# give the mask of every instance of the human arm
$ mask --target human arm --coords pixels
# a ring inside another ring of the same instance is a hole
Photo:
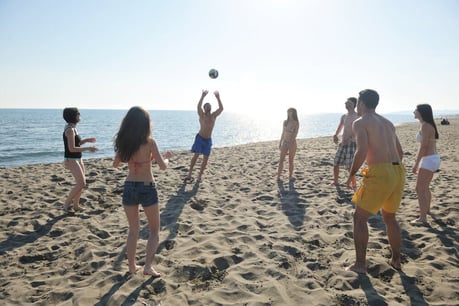
[[[353,186],[351,185],[353,178],[356,174],[365,161],[367,155],[368,149],[368,135],[366,129],[360,120],[358,120],[353,122],[352,128],[354,133],[356,137],[356,144],[357,148],[354,156],[352,165],[350,169],[348,179],[346,184],[350,189]]]
[[[399,156],[400,161],[402,161],[404,155],[402,147],[399,140],[397,136],[396,137],[396,146],[397,152]]]
[[[197,107],[197,111],[199,116],[202,116],[204,113],[202,108],[202,104],[205,96],[207,95],[208,91],[209,90],[202,90],[202,93],[199,101]]]
[[[114,158],[112,166],[116,168],[120,166],[121,162],[120,158],[119,157],[117,153]]]
[[[342,115],[338,126],[333,137],[333,140],[335,144],[338,144],[339,140],[338,136],[343,128],[344,124],[344,115]]]
[[[80,143],[82,144],[90,142],[88,143],[94,143],[96,142],[96,138],[86,138],[82,140],[81,141]]]
[[[286,120],[283,122],[281,135],[279,143],[279,149],[280,149],[283,142],[285,133],[284,132],[287,122],[287,120]]]
[[[224,108],[223,107],[220,97],[219,91],[214,91],[214,94],[217,100],[219,108],[218,106],[218,109],[212,114],[216,117],[220,115],[223,111]]]
[[[73,153],[78,152],[90,151],[93,152],[97,151],[97,148],[93,146],[87,147],[80,147],[82,146],[76,147],[75,142],[75,132],[73,128],[67,128],[65,131],[65,135],[67,138],[67,142],[69,151]],[[79,143],[83,144],[83,140]]]

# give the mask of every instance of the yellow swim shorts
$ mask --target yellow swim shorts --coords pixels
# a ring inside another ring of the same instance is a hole
[[[376,214],[381,208],[385,211],[391,213],[395,213],[399,208],[404,188],[406,171],[403,164],[393,163],[381,163],[379,164],[372,165],[367,168],[362,170],[363,179],[361,184],[357,191],[354,194],[352,200],[356,205],[373,214]]]

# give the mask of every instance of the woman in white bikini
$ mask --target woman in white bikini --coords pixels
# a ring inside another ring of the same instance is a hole
[[[127,255],[129,270],[130,274],[135,274],[141,267],[136,264],[136,250],[140,227],[139,204],[141,204],[148,221],[149,232],[149,236],[146,247],[146,256],[143,270],[143,274],[158,277],[161,275],[151,266],[156,252],[159,240],[160,216],[158,201],[158,195],[154,178],[151,167],[153,158],[161,170],[165,170],[171,153],[167,152],[162,156],[155,141],[151,135],[151,126],[149,113],[145,110],[139,107],[132,107],[125,116],[117,133],[114,142],[114,148],[116,153],[113,166],[118,167],[123,162],[127,163],[129,172],[124,183],[122,201],[123,207],[128,220],[129,228],[127,240]]]
[[[440,166],[440,156],[437,152],[436,147],[436,141],[439,137],[437,128],[433,118],[433,114],[431,106],[428,104],[419,104],[414,112],[415,117],[421,123],[421,127],[415,139],[420,142],[420,146],[415,163],[413,167],[413,173],[417,174],[416,191],[418,198],[420,213],[419,218],[411,222],[414,224],[425,224],[427,221],[427,214],[430,213],[431,195],[429,187],[430,183],[432,180],[434,172],[438,171]]]
[[[277,179],[280,180],[282,175],[284,161],[287,154],[289,155],[289,181],[293,178],[294,163],[294,159],[296,152],[297,148],[297,144],[296,139],[298,133],[299,127],[299,123],[296,108],[289,108],[287,111],[288,116],[287,117],[283,124],[283,129],[279,145],[280,153],[280,159],[278,167],[278,175]]]

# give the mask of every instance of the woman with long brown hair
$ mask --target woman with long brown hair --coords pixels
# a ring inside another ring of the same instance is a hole
[[[431,199],[430,184],[432,180],[434,172],[438,171],[440,166],[440,156],[437,152],[436,147],[436,141],[439,137],[438,131],[434,121],[432,109],[429,104],[419,104],[414,112],[415,118],[418,119],[421,124],[420,130],[417,134],[416,138],[420,145],[415,164],[413,167],[413,173],[417,174],[416,191],[418,198],[420,214],[418,219],[411,222],[414,224],[425,224],[427,221],[427,216],[430,212]]]
[[[287,119],[283,123],[283,128],[279,145],[280,153],[280,159],[278,167],[278,175],[277,177],[280,181],[282,175],[284,162],[286,155],[288,155],[289,167],[289,180],[293,179],[294,163],[294,159],[296,152],[297,148],[297,144],[296,139],[299,129],[299,122],[296,109],[294,108],[289,108],[287,111]]]

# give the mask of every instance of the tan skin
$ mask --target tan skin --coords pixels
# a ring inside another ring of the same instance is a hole
[[[299,127],[299,122],[292,119],[292,111],[288,111],[288,118],[286,122],[284,122],[283,129],[279,145],[280,154],[280,158],[278,168],[278,180],[280,180],[282,175],[283,169],[284,160],[287,155],[289,156],[289,179],[292,179],[293,175],[294,167],[294,159],[297,149],[297,143],[296,138],[298,133]]]
[[[166,170],[168,163],[168,159],[172,156],[171,152],[167,152],[163,155],[160,154],[158,147],[154,139],[149,138],[147,142],[141,146],[137,152],[133,155],[128,163],[128,175],[125,181],[142,182],[149,183],[154,182],[154,178],[151,167],[151,160],[154,159],[161,170]],[[149,237],[147,242],[145,263],[143,273],[150,276],[159,277],[160,273],[155,270],[152,266],[153,259],[156,252],[159,241],[160,221],[160,216],[159,205],[144,207],[144,212],[147,218],[149,230]],[[140,228],[140,224],[139,205],[123,205],[128,220],[129,230],[127,240],[127,255],[130,274],[135,274],[141,267],[136,264],[136,254],[137,244]],[[119,167],[122,163],[117,154],[113,162],[113,167]]]
[[[346,110],[347,108],[348,113],[342,116],[339,124],[333,137],[333,140],[336,145],[340,142],[338,136],[343,130],[342,141],[343,145],[348,145],[352,141],[354,141],[354,136],[352,132],[352,125],[353,121],[357,119],[359,115],[355,111],[353,102],[348,100],[345,104]],[[333,169],[334,180],[333,183],[334,186],[338,186],[339,170],[339,166],[334,166]],[[356,186],[355,179],[355,175],[353,181],[353,186]]]
[[[360,100],[357,105],[358,114],[362,116],[353,122],[353,130],[356,137],[357,148],[352,166],[346,184],[349,188],[353,188],[352,181],[354,176],[366,160],[369,166],[375,164],[384,163],[401,162],[403,155],[402,147],[395,133],[395,128],[392,123],[383,117],[375,113],[375,110],[367,108]],[[369,236],[367,223],[370,213],[356,205],[354,216],[354,231],[353,231],[356,254],[356,262],[346,269],[359,273],[366,273],[366,252]],[[381,210],[387,230],[387,234],[392,253],[390,264],[397,269],[401,269],[401,234],[399,225],[395,217],[395,213],[391,213]]]
[[[64,210],[68,212],[71,206],[76,211],[80,211],[84,209],[79,203],[81,195],[83,190],[86,185],[85,172],[85,167],[82,159],[78,160],[74,160],[70,159],[65,161],[64,164],[65,167],[70,170],[75,179],[76,185],[73,187],[64,203]],[[65,130],[65,135],[67,139],[68,143],[68,147],[70,152],[82,152],[87,151],[94,152],[98,150],[95,146],[85,147],[75,147],[75,133],[76,123],[73,123],[68,125],[72,127]],[[97,138],[87,138],[81,140],[80,145],[87,143],[95,143]],[[80,116],[81,115],[77,114],[77,122],[81,121],[80,120]]]
[[[214,94],[217,100],[219,108],[215,112],[211,112],[211,108],[210,104],[206,103],[203,110],[202,104],[205,97],[208,93],[208,90],[203,90],[199,101],[197,107],[197,114],[198,112],[200,126],[199,135],[204,138],[207,139],[211,138],[213,129],[217,118],[223,111],[223,106],[221,101],[219,92],[215,90]],[[192,157],[188,174],[186,180],[191,180],[192,176],[192,172],[195,165],[199,156],[199,153],[194,153],[193,157]],[[203,174],[208,162],[208,156],[204,156],[201,165],[198,180],[201,180]]]
[[[423,121],[422,117],[417,110],[414,113],[416,119],[420,120],[421,126],[420,130],[422,137],[422,141],[420,145],[416,160],[412,170],[413,174],[417,174],[416,189],[420,211],[420,215],[418,219],[414,220],[413,223],[423,222],[427,222],[427,214],[430,213],[431,195],[430,189],[429,187],[433,177],[433,172],[427,169],[419,168],[419,165],[422,157],[437,154],[436,146],[435,131],[434,127],[430,124]]]

